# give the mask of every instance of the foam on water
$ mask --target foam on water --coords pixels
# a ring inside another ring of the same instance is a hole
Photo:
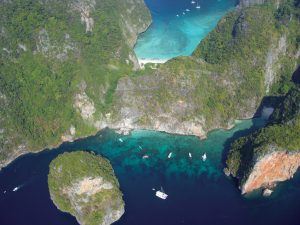
[[[199,0],[200,9],[196,9],[196,4],[191,4],[191,0],[145,0],[152,14],[153,22],[147,31],[140,35],[135,48],[138,58],[153,59],[169,59],[178,56],[184,56],[191,55],[201,40],[214,28],[221,17],[236,5],[236,0]],[[187,9],[191,10],[188,12],[185,10]]]

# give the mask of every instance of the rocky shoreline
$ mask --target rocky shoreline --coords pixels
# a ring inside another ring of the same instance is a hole
[[[107,159],[87,152],[79,151],[78,152],[64,153],[52,160],[49,166],[48,182],[48,186],[51,198],[56,207],[62,211],[69,213],[75,217],[79,224],[84,225],[92,225],[94,224],[109,225],[119,220],[125,211],[125,204],[122,198],[123,195],[119,188],[119,184],[112,167]],[[75,160],[77,163],[73,163]]]
[[[278,182],[282,182],[291,179],[297,171],[300,165],[300,152],[290,153],[286,151],[279,151],[277,152],[273,152],[266,155],[257,161],[246,181],[240,187],[242,194],[246,194],[258,189],[272,190]],[[266,194],[272,194],[268,190]]]

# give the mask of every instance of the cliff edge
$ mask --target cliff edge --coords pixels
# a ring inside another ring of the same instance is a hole
[[[69,213],[76,217],[77,221],[82,225],[109,225],[120,219],[124,212],[124,203],[117,178],[115,177],[114,172],[108,160],[96,155],[85,152],[74,152],[61,154],[50,163],[50,171],[48,177],[48,183],[50,195],[53,202],[61,211]]]
[[[297,171],[300,165],[300,87],[293,87],[281,103],[274,111],[267,126],[248,136],[240,138],[233,143],[226,162],[227,164],[227,172],[238,179],[240,184],[240,188],[243,194],[262,188],[271,188],[275,186],[277,182],[281,182],[292,178]]]

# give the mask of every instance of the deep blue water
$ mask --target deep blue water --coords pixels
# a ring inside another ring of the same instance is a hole
[[[36,154],[30,154],[20,157],[0,172],[0,225],[75,225],[76,221],[73,217],[56,209],[50,199],[47,184],[48,166],[51,160],[64,151],[91,150],[108,158],[112,164],[121,186],[126,206],[125,214],[115,225],[177,225],[181,224],[196,225],[300,225],[300,215],[300,179],[299,172],[293,180],[280,184],[271,198],[263,198],[256,194],[244,197],[240,195],[234,181],[223,174],[223,157],[231,139],[248,133],[264,125],[264,121],[260,119],[239,122],[235,128],[229,131],[219,130],[210,133],[207,140],[201,141],[197,137],[172,135],[157,132],[145,131],[137,131],[128,136],[121,136],[110,130],[104,130],[95,136],[71,143],[66,143],[57,149]],[[168,199],[164,201],[155,197],[153,189],[162,187],[169,195]],[[208,158],[206,162],[201,162],[201,156],[206,151]],[[18,191],[12,193],[12,189],[17,186],[21,186]],[[173,152],[173,158],[167,159],[168,152]],[[141,159],[144,154],[150,155],[150,159]],[[192,153],[193,159],[188,158],[188,152]],[[121,138],[125,141],[122,143],[117,139]]]
[[[152,16],[153,22],[147,31],[140,35],[135,47],[135,51],[138,58],[155,59],[169,59],[178,56],[186,56],[192,53],[200,42],[216,25],[222,16],[236,5],[237,0],[195,0],[194,4],[191,3],[192,0],[144,0],[150,10]],[[199,9],[195,8],[198,4],[201,8]]]

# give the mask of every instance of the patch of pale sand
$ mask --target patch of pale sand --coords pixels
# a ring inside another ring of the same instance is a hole
[[[138,58],[138,61],[141,68],[144,68],[145,65],[150,63],[155,64],[162,64],[167,62],[169,60],[165,59],[150,59]]]
[[[105,190],[112,189],[113,187],[113,185],[109,182],[104,182],[102,177],[98,177],[94,178],[90,177],[87,177],[85,178],[76,184],[74,190],[76,194],[80,195],[85,194],[89,195],[93,195],[102,190],[103,189],[107,189]]]

